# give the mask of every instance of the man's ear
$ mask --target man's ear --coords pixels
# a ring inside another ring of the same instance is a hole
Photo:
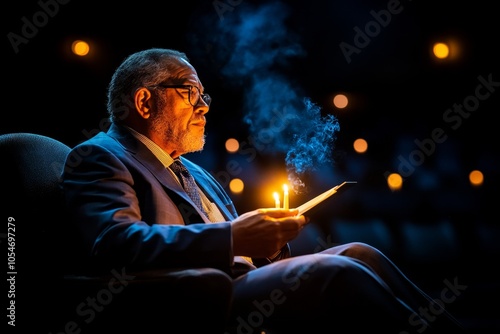
[[[150,117],[151,113],[152,95],[150,91],[146,88],[143,87],[138,89],[135,93],[134,98],[135,107],[138,113],[142,118],[146,119]]]

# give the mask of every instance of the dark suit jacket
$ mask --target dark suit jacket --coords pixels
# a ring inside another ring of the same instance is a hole
[[[171,174],[153,154],[125,128],[112,124],[108,132],[102,132],[74,147],[67,158],[61,182],[70,218],[81,238],[81,246],[92,268],[107,270],[121,266],[140,269],[175,267],[215,267],[231,273],[234,268],[232,249],[231,227],[229,222],[211,223],[201,214]],[[210,200],[217,205],[225,219],[229,221],[238,216],[231,199],[208,171],[181,156],[182,161],[194,177],[199,186]],[[249,270],[255,267],[249,266],[244,270]]]

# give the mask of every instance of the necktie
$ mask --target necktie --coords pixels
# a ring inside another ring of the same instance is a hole
[[[175,159],[173,163],[172,163],[170,167],[172,170],[178,177],[184,189],[188,195],[201,211],[206,215],[206,213],[203,208],[200,195],[198,191],[198,188],[193,177],[179,159]]]
[[[179,159],[175,159],[173,163],[170,166],[171,170],[175,173],[181,182],[182,185],[188,195],[192,200],[204,214],[208,217],[208,215],[204,209],[201,202],[201,198],[199,193],[198,188],[193,177]],[[240,256],[245,260],[251,264],[253,264],[251,257]]]

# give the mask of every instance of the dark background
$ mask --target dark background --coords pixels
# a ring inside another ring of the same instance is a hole
[[[307,188],[291,195],[291,207],[345,180],[359,181],[357,186],[311,212],[313,225],[326,230],[334,224],[334,242],[357,240],[367,241],[387,252],[418,281],[430,286],[427,268],[446,267],[448,273],[466,274],[483,269],[483,262],[497,261],[499,232],[496,205],[500,164],[496,120],[499,111],[500,53],[498,46],[500,27],[494,1],[400,1],[398,8],[403,9],[371,37],[369,43],[347,61],[339,46],[343,42],[353,45],[357,27],[363,30],[375,20],[371,10],[380,13],[395,1],[217,1],[149,1],[127,2],[67,1],[41,1],[9,1],[3,8],[4,36],[4,110],[0,133],[33,132],[49,136],[73,146],[104,127],[106,86],[115,68],[130,53],[150,47],[176,48],[188,54],[213,102],[208,114],[206,150],[190,157],[208,168],[226,187],[228,176],[241,178],[245,183],[244,193],[231,195],[239,212],[273,205],[272,194],[286,178],[285,149],[268,145],[263,151],[250,140],[259,137],[244,120],[249,111],[245,102],[250,88],[259,87],[259,83],[248,79],[256,73],[263,77],[279,74],[288,84],[273,97],[285,108],[297,95],[308,98],[320,107],[322,116],[332,115],[338,119],[340,127],[330,151],[332,160],[313,166],[302,176]],[[489,97],[479,101],[455,130],[443,120],[444,112],[455,105],[474,101],[480,77],[494,81]],[[240,40],[250,41],[246,49],[264,60],[274,51],[279,55],[263,68],[237,75],[228,70],[231,60],[241,57]],[[386,187],[385,172],[401,171],[401,158],[408,160],[417,154],[424,158],[404,177],[403,190],[392,192]],[[432,43],[440,40],[454,43],[453,59],[437,62],[431,55]],[[282,4],[260,17],[266,22],[260,30],[245,26],[247,15],[276,2]],[[83,39],[91,42],[91,54],[85,58],[76,57],[69,52],[73,39]],[[348,110],[336,110],[330,100],[336,92],[344,92],[352,99]],[[231,136],[245,144],[246,152],[231,154],[224,152],[224,141]],[[481,187],[472,187],[468,181],[468,173],[474,169],[482,170],[485,180]],[[353,140],[360,137],[368,141],[368,151],[361,156],[352,150]],[[443,129],[447,137],[442,143],[430,142],[435,128]],[[27,33],[31,35],[15,49],[8,37]],[[429,153],[424,155],[414,140],[428,142]],[[27,20],[38,24],[35,31],[24,31]],[[298,239],[296,247],[306,249]],[[289,50],[301,51],[290,55]]]
[[[72,146],[106,126],[105,98],[107,83],[115,68],[131,52],[150,47],[165,47],[183,50],[190,56],[206,89],[215,100],[208,116],[206,150],[201,154],[193,154],[191,158],[202,163],[227,186],[226,176],[239,177],[245,182],[245,191],[233,197],[240,211],[273,204],[271,194],[286,178],[285,149],[268,145],[264,151],[255,141],[260,134],[250,129],[244,118],[248,112],[244,100],[254,82],[247,80],[258,68],[237,76],[228,70],[231,57],[243,68],[243,62],[238,59],[242,49],[237,47],[236,30],[249,41],[253,54],[263,58],[280,48],[285,50],[267,64],[260,78],[267,78],[278,73],[288,84],[273,99],[283,104],[283,110],[293,102],[294,94],[308,98],[320,107],[322,115],[332,115],[338,119],[340,127],[330,151],[332,160],[311,167],[304,176],[307,187],[290,199],[293,206],[346,179],[358,181],[360,185],[354,192],[363,196],[365,186],[391,194],[385,183],[385,172],[402,171],[402,160],[424,157],[414,163],[411,175],[406,175],[402,193],[412,193],[422,199],[422,192],[432,191],[436,200],[460,193],[464,196],[461,200],[447,200],[461,210],[470,207],[475,212],[486,212],[498,180],[499,160],[495,118],[500,101],[496,90],[475,106],[454,130],[442,120],[446,110],[465,101],[475,94],[479,76],[498,82],[498,22],[493,5],[486,1],[402,1],[384,26],[379,25],[367,44],[347,60],[339,46],[342,42],[353,45],[357,28],[366,32],[375,21],[372,11],[381,15],[397,1],[286,1],[188,1],[175,3],[144,1],[129,4],[113,2],[79,1],[58,2],[54,1],[11,1],[3,10],[5,70],[4,82],[5,110],[0,132],[35,132],[56,138]],[[439,40],[455,43],[454,59],[437,62],[430,53],[432,43]],[[268,24],[258,31],[243,25],[251,13],[274,3],[283,5],[262,15]],[[91,54],[83,59],[70,54],[70,44],[75,38],[91,42]],[[223,145],[229,136],[238,139],[247,150],[254,149],[256,154],[226,154]],[[336,110],[330,100],[337,92],[345,92],[352,99],[348,110]],[[469,186],[467,176],[473,168],[484,172],[485,182],[480,189]],[[370,146],[367,153],[358,156],[352,149],[353,139],[364,137]],[[432,140],[432,130],[442,128],[447,138],[440,144]],[[15,47],[9,37],[27,35],[27,39]],[[298,45],[301,55],[285,55],[292,45]],[[423,152],[414,141],[428,142],[428,152]],[[237,161],[237,173],[228,167],[228,163]],[[380,203],[379,195],[369,200]],[[36,27],[27,30],[27,21]]]

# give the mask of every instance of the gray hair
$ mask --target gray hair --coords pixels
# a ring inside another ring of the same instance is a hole
[[[153,48],[134,53],[128,56],[118,67],[113,74],[108,87],[107,94],[107,110],[111,121],[117,123],[124,119],[128,114],[130,107],[134,103],[133,98],[135,92],[138,88],[143,87],[153,86],[166,81],[169,79],[172,71],[177,68],[179,59],[183,59],[189,63],[189,60],[185,53],[176,50],[157,48]]]

